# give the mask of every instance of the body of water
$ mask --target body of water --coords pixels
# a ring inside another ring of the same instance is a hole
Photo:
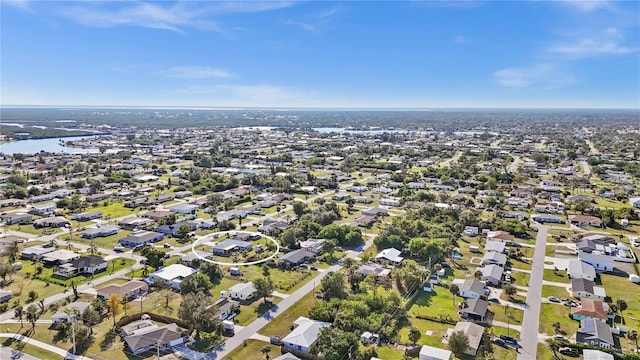
[[[18,153],[29,154],[35,154],[42,151],[54,153],[64,152],[67,153],[96,153],[100,150],[96,148],[79,148],[62,146],[61,139],[63,142],[90,138],[94,138],[97,136],[77,136],[75,137],[52,138],[42,139],[34,139],[14,141],[0,144],[0,153],[10,155]]]

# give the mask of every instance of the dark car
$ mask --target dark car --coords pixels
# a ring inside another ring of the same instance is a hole
[[[500,300],[497,298],[491,298],[489,299],[488,300],[488,301],[493,303],[500,304]]]
[[[499,338],[494,338],[490,341],[493,343],[500,346],[506,346],[506,342],[503,340]]]
[[[315,271],[317,271],[318,270],[316,266],[309,266],[309,269]]]
[[[573,348],[569,347],[563,347],[558,350],[561,354],[565,355],[574,356],[578,356],[579,354],[579,353],[578,349]]]
[[[511,336],[505,335],[500,335],[500,339],[504,340],[506,342],[516,344],[518,343],[518,340],[515,338]]]
[[[448,268],[451,266],[446,262],[441,262],[441,264],[440,264],[442,268]]]

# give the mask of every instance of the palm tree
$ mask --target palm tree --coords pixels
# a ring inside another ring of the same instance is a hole
[[[554,329],[554,332],[557,333],[560,331],[561,325],[559,322],[554,322],[552,325]]]
[[[453,296],[453,305],[455,308],[455,300],[456,296],[459,292],[459,288],[458,285],[454,284],[451,284],[449,288],[450,292]]]
[[[268,360],[270,359],[269,354],[270,350],[271,352],[271,347],[269,345],[265,345],[259,350],[265,355],[265,359]]]
[[[553,354],[555,359],[559,359],[557,352],[560,346],[556,340],[552,338],[547,338],[549,339],[546,339],[547,344],[550,350],[552,350]]]
[[[637,330],[633,330],[633,329],[629,331],[628,336],[629,340],[631,340],[635,341],[635,346],[637,350],[638,346],[638,334]]]

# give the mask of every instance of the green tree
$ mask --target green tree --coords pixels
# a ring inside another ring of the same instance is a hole
[[[628,307],[628,305],[625,300],[621,299],[617,299],[619,300],[616,300],[616,305],[620,314],[620,315],[622,319],[622,314]]]
[[[159,250],[153,248],[150,246],[146,245],[142,248],[141,255],[146,258],[146,264],[157,270],[164,265],[164,257],[165,253]]]
[[[182,282],[180,286],[180,290],[182,294],[197,293],[202,292],[207,294],[213,285],[210,280],[208,275],[201,273],[196,273],[186,277]]]
[[[4,263],[0,264],[0,278],[2,278],[2,283],[4,284],[5,283],[8,276],[10,277],[15,271],[14,267],[9,263]]]
[[[189,334],[196,330],[196,337],[199,337],[201,331],[213,332],[221,329],[221,324],[219,316],[217,312],[217,307],[213,306],[213,297],[206,293],[199,292],[197,293],[190,293],[183,296],[182,301],[178,310],[178,317],[188,323],[190,327]]]
[[[20,322],[21,326],[22,324],[24,312],[24,309],[22,305],[18,305],[14,310],[14,316],[18,318]]]
[[[189,225],[185,224],[179,227],[177,231],[178,236],[183,239],[187,238],[191,232],[191,228]]]
[[[81,315],[82,321],[85,325],[90,326],[90,327],[98,324],[101,320],[101,316],[99,312],[93,307],[90,306],[86,308],[85,309]]]
[[[457,284],[451,284],[449,288],[450,293],[453,295],[453,304],[455,307],[455,299],[459,292],[459,288]]]
[[[348,294],[345,288],[345,281],[344,277],[341,273],[335,272],[324,277],[321,281],[321,291],[326,299],[338,298],[342,299],[346,298]]]
[[[36,327],[35,326],[35,323],[37,320],[39,316],[37,305],[31,304],[26,308],[26,320],[30,323],[32,328]]]
[[[335,240],[331,239],[326,239],[326,240],[322,242],[321,248],[322,252],[327,253],[329,257],[333,257],[333,253],[335,252],[337,245]]]
[[[421,332],[420,331],[417,327],[413,326],[409,329],[408,337],[411,342],[415,345],[418,340],[419,340],[421,336]]]
[[[469,345],[469,340],[467,336],[464,332],[460,331],[454,331],[450,336],[448,340],[449,349],[453,352],[456,356],[461,357],[464,353]]]
[[[258,296],[263,298],[264,302],[266,303],[268,297],[270,297],[275,289],[274,285],[272,281],[269,277],[262,277],[264,278],[259,278],[254,281],[254,285],[256,289]]]
[[[511,300],[513,297],[517,292],[517,287],[516,289],[514,285],[508,284],[504,286],[503,291]]]
[[[307,204],[301,201],[294,201],[293,204],[293,210],[297,217],[299,218],[307,212]]]

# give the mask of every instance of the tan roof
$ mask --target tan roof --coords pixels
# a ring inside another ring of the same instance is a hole
[[[136,289],[145,287],[146,289],[148,286],[145,282],[137,280],[131,280],[123,284],[111,284],[96,290],[98,294],[105,294],[107,297],[114,293],[121,297],[127,294]]]
[[[572,315],[578,315],[587,316],[593,318],[607,320],[607,310],[605,309],[605,305],[603,301],[594,299],[586,298],[581,298],[581,307],[571,309]]]

